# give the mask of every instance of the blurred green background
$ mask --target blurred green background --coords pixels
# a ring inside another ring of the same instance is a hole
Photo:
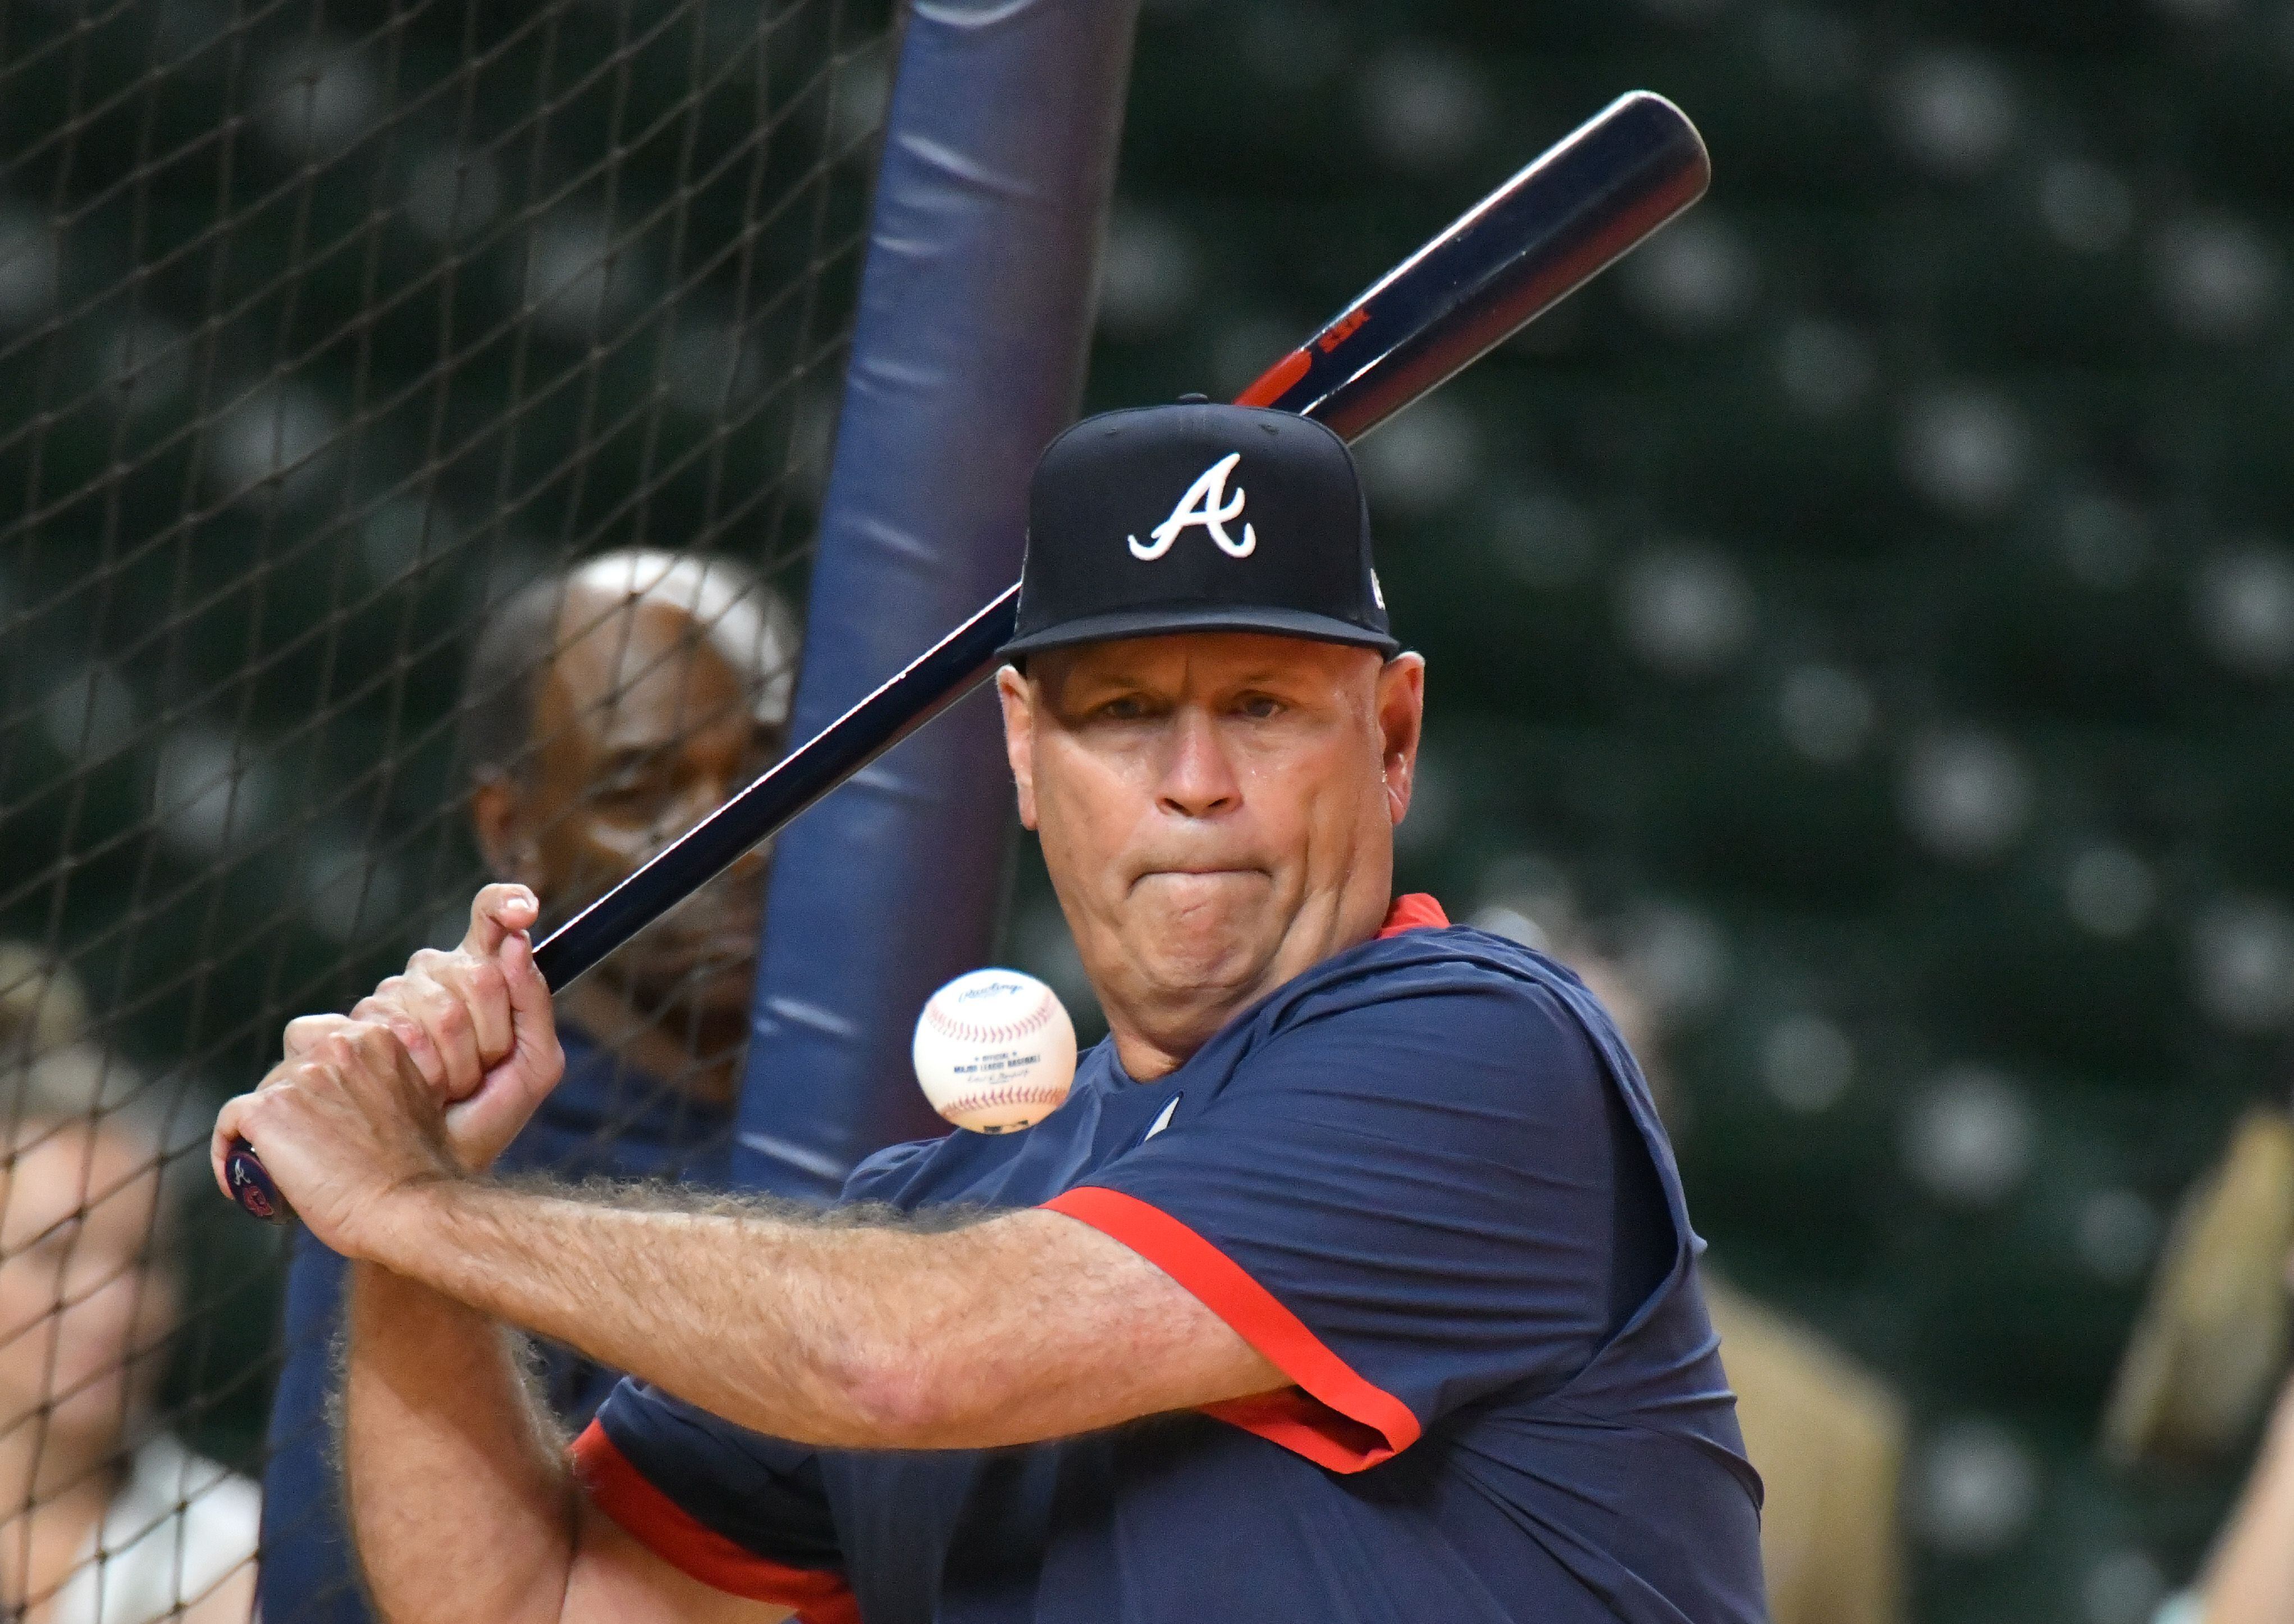
[[[1094,408],[1238,389],[1406,250],[1623,89],[1660,89],[1699,120],[1716,158],[1712,197],[1643,254],[1363,447],[1395,623],[1431,661],[1432,731],[1403,875],[1465,914],[1580,924],[1631,962],[1664,1005],[1692,1206],[1724,1267],[1901,1386],[1917,1427],[1907,1500],[1921,1619],[2134,1624],[2192,1570],[2231,1490],[2230,1472],[2120,1479],[2095,1460],[2095,1418],[2171,1206],[2248,1104],[2283,1097],[2294,993],[2294,708],[2287,152],[2294,130],[2294,11],[2265,0],[1804,5],[1748,0],[1371,4],[1150,0],[1143,24],[1089,392]],[[887,60],[883,6],[799,0],[256,7],[22,0],[0,52],[0,927],[68,952],[131,1053],[216,1088],[255,1063],[283,1010],[346,995],[428,934],[468,881],[445,729],[457,663],[486,604],[559,556],[636,538],[736,549],[801,588]],[[216,1287],[177,1388],[213,1446],[245,1459],[256,1425],[272,1308],[262,1289]],[[1011,951],[1090,1012],[1031,854],[1013,904]],[[263,1243],[218,1224],[211,1261]]]

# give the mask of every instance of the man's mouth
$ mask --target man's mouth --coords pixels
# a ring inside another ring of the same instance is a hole
[[[1147,869],[1142,872],[1133,881],[1134,889],[1151,881],[1159,881],[1182,885],[1241,879],[1263,880],[1267,876],[1265,871],[1254,866],[1189,865]]]

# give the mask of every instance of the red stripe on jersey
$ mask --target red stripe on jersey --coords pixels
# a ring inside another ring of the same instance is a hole
[[[1451,922],[1441,904],[1428,893],[1411,893],[1395,898],[1378,935],[1382,939],[1415,929],[1447,927]]]
[[[599,1423],[592,1421],[567,1451],[575,1474],[594,1505],[652,1553],[690,1577],[723,1593],[800,1609],[800,1624],[863,1624],[857,1601],[842,1573],[783,1564],[763,1558],[696,1521],[648,1480],[614,1445]]]
[[[1204,1413],[1251,1432],[1330,1469],[1345,1474],[1363,1470],[1406,1449],[1422,1433],[1419,1420],[1403,1401],[1360,1376],[1241,1267],[1210,1242],[1159,1208],[1118,1191],[1087,1185],[1074,1188],[1043,1204],[1117,1239],[1173,1277],[1302,1389],[1205,1406]]]

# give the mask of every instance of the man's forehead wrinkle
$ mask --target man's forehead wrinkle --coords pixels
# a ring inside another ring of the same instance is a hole
[[[687,616],[674,607],[634,598],[617,602],[601,614],[582,613],[589,606],[569,593],[565,621],[549,673],[578,712],[598,717],[626,707],[633,700],[655,702],[692,680],[695,654],[708,646]]]
[[[679,705],[612,705],[601,710],[593,729],[599,753],[655,753],[704,735],[720,732],[736,721],[745,735],[752,720],[737,698],[728,695],[712,702]]]

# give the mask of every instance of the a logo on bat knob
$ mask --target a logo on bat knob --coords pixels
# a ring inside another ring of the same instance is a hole
[[[225,1178],[235,1200],[246,1212],[264,1220],[275,1220],[281,1216],[281,1204],[275,1189],[249,1149],[242,1142],[234,1148],[225,1161]]]

